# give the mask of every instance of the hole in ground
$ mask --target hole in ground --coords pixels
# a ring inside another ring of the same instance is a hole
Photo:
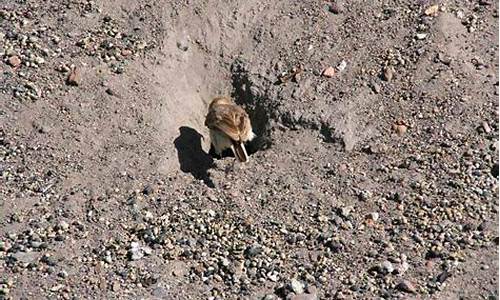
[[[232,96],[236,103],[244,107],[249,115],[253,129],[253,130],[257,136],[251,141],[246,144],[248,153],[250,155],[258,151],[267,149],[271,147],[272,143],[270,135],[270,108],[264,105],[265,101],[265,97],[262,92],[253,85],[250,80],[246,69],[241,61],[237,60],[231,65],[231,75],[233,90]]]

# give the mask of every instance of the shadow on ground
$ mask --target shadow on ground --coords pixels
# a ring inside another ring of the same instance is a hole
[[[181,171],[192,174],[197,179],[203,180],[206,185],[214,188],[214,185],[207,172],[213,165],[213,160],[211,156],[202,149],[202,140],[203,136],[194,129],[186,126],[183,126],[179,128],[180,135],[175,139],[174,144],[177,150]]]

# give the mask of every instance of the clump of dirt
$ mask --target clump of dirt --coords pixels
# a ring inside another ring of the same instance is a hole
[[[0,210],[0,299],[56,298],[291,299],[424,298],[498,298],[498,3],[490,1],[414,1],[354,3],[339,1],[289,3],[269,0],[247,1],[78,1],[9,1],[0,5]],[[232,157],[216,158],[209,155],[210,141],[204,121],[209,101],[220,95],[230,96],[248,112],[258,137],[248,145],[251,161],[240,165]]]

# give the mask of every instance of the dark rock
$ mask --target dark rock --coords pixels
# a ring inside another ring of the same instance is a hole
[[[416,289],[412,283],[407,280],[403,280],[403,281],[399,283],[396,287],[399,290],[408,293],[416,293]]]
[[[246,248],[244,252],[245,257],[250,258],[252,258],[260,254],[263,250],[261,246],[257,244],[255,244]]]
[[[492,166],[491,170],[491,174],[493,177],[498,178],[499,176],[499,165],[500,164],[496,163]]]

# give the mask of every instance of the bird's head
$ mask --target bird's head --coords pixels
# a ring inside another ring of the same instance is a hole
[[[215,97],[211,102],[209,106],[209,109],[217,105],[221,105],[221,104],[225,105],[234,104],[232,100],[228,97]]]

